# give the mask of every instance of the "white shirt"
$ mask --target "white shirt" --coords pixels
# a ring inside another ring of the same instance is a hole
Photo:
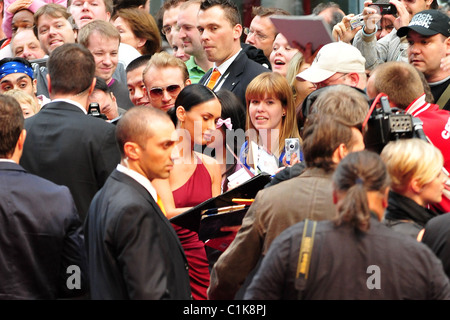
[[[17,164],[16,163],[16,162],[10,159],[2,158],[0,158],[0,162],[9,162]]]
[[[215,86],[214,91],[216,91],[220,90],[221,87],[226,78],[227,78],[228,74],[225,75],[225,73],[230,66],[234,61],[235,60],[242,49],[242,47],[237,53],[228,59],[219,66],[218,65],[217,67],[215,62],[213,68],[217,68],[221,75],[219,79],[217,80],[218,82],[219,83]]]
[[[87,114],[87,110],[79,103],[75,101],[68,99],[61,98],[57,99],[51,100],[51,102],[56,102],[60,101],[69,103],[74,105],[81,109],[85,114]]]
[[[123,173],[127,175],[135,180],[145,188],[150,194],[153,198],[156,203],[157,201],[157,193],[155,189],[148,178],[135,171],[124,166],[120,164],[118,164],[116,168],[118,171]]]

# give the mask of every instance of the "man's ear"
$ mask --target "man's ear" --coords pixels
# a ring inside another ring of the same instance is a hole
[[[350,80],[351,81],[351,85],[356,87],[358,85],[360,76],[359,75],[358,73],[354,72],[350,73],[347,76]]]
[[[32,81],[33,87],[34,95],[37,95],[37,79],[33,79]]]
[[[447,37],[444,43],[445,44],[446,52],[446,53],[447,58],[450,54],[450,37]]]
[[[238,24],[236,24],[233,28],[233,33],[234,39],[240,39],[240,38],[242,34],[243,29],[242,25]]]
[[[25,129],[23,129],[20,134],[17,142],[17,147],[21,152],[23,149],[23,147],[26,139],[26,135],[27,133]]]
[[[337,191],[334,189],[333,188],[332,195],[333,203],[336,204],[337,204],[338,200]]]
[[[335,150],[333,153],[332,158],[333,162],[337,164],[349,153],[348,150],[347,146],[343,143],[341,143]]]
[[[96,83],[97,79],[94,77],[90,86],[88,95],[91,95],[95,88]]]
[[[390,189],[391,188],[387,187],[384,192],[383,195],[383,200],[382,202],[383,208],[387,208],[388,204],[389,194]]]
[[[138,144],[134,142],[126,142],[124,145],[124,152],[127,158],[135,161],[140,159],[141,151],[141,150]]]
[[[49,75],[50,74],[46,74],[47,83],[49,95],[50,94],[52,93],[51,81],[51,79]]]
[[[12,155],[11,160],[16,161],[14,162],[19,163],[21,157],[23,153],[23,150],[26,137],[26,130],[24,129],[23,128],[16,143],[14,151]]]

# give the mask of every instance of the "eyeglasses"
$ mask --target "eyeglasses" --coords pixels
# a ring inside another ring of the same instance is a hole
[[[346,74],[342,74],[342,75],[334,79],[330,79],[331,77],[321,82],[316,83],[314,84],[317,89],[332,85],[333,84],[338,84],[335,82],[342,78],[348,75]]]
[[[167,25],[162,27],[161,32],[163,35],[167,35],[167,34],[171,33],[173,27],[173,30],[178,31],[181,29],[176,25],[172,26],[171,25]]]
[[[255,33],[255,37],[256,37],[261,41],[263,41],[269,38],[265,35],[258,32],[256,32],[247,27],[245,28],[244,29],[244,35],[245,33],[248,37],[249,36],[254,33]]]
[[[159,99],[163,96],[163,92],[165,91],[172,96],[177,96],[181,90],[181,86],[179,85],[170,85],[166,87],[154,87],[149,90],[150,97],[153,99]]]

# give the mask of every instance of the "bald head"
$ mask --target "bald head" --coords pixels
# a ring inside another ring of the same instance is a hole
[[[136,106],[127,111],[118,122],[116,130],[116,139],[120,149],[122,156],[125,156],[123,147],[126,142],[136,142],[139,146],[144,147],[146,139],[153,137],[156,130],[152,129],[160,122],[172,122],[167,113],[155,108],[143,106]]]

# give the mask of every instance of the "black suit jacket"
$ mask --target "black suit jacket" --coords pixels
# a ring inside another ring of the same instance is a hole
[[[46,104],[37,114],[25,120],[25,126],[27,133],[23,155],[20,162],[23,167],[31,173],[38,175],[57,184],[64,185],[70,189],[82,221],[83,221],[91,201],[96,192],[101,188],[109,175],[120,161],[120,152],[115,139],[115,126],[101,119],[84,114],[77,106],[67,102],[58,101]]]
[[[242,101],[244,106],[246,106],[245,96],[245,92],[248,85],[255,77],[264,72],[271,72],[271,70],[252,60],[248,57],[244,50],[241,50],[237,57],[229,67],[213,89],[215,92],[217,87],[222,83],[219,89],[226,89],[232,92]],[[200,79],[199,84],[206,85],[212,72],[212,68]]]
[[[77,297],[88,293],[87,270],[86,254],[83,239],[81,235],[82,227],[73,199],[67,187],[58,185],[27,172],[19,165],[15,163],[0,161],[0,299],[51,299]],[[77,266],[79,273],[75,274],[75,270],[68,266]],[[74,285],[78,274],[79,287]],[[74,275],[74,279],[68,279]],[[68,281],[71,285],[67,286]]]
[[[134,179],[123,173],[115,170],[110,176],[104,186],[95,196],[90,207],[85,224],[85,239],[88,253],[89,271],[91,282],[91,299],[191,299],[187,261],[177,235],[170,223],[164,215],[148,191]]]

